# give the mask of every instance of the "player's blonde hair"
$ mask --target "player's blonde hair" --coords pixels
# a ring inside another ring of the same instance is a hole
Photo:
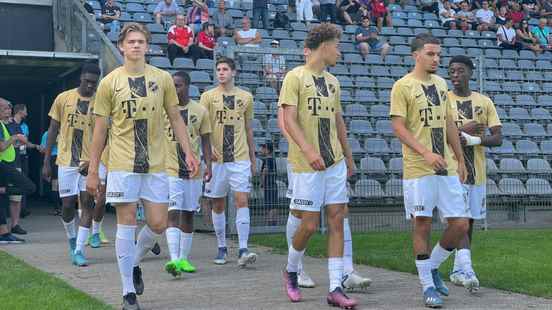
[[[131,22],[130,23],[126,23],[122,29],[119,34],[117,43],[120,44],[124,41],[130,32],[139,32],[143,34],[146,38],[146,41],[149,42],[151,38],[151,34],[150,32],[145,25],[139,23]]]

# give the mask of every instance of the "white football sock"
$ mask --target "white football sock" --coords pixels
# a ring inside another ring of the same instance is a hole
[[[353,273],[354,269],[353,264],[353,257],[352,236],[348,218],[345,218],[344,221],[343,225],[344,231],[344,248],[343,257],[344,271],[343,269],[344,274],[349,274]]]
[[[180,259],[184,259],[188,260],[189,254],[191,250],[193,238],[193,231],[192,233],[188,233],[182,232],[180,238]]]
[[[333,292],[336,288],[341,287],[341,282],[343,277],[344,267],[343,257],[330,257],[328,260],[328,268],[330,285],[329,286],[329,292]]]
[[[250,217],[249,208],[238,208],[236,216],[236,228],[238,233],[239,245],[239,249],[248,249],[248,241],[250,230]]]
[[[118,224],[117,228],[115,245],[117,260],[121,277],[123,289],[123,296],[129,293],[135,293],[135,290],[133,282],[133,265],[135,253],[135,235],[136,225],[126,225]]]
[[[69,239],[76,238],[76,231],[75,222],[75,218],[69,222],[64,222],[62,218],[62,220],[66,233],[67,238]]]
[[[134,266],[138,266],[141,261],[145,256],[154,246],[161,236],[160,234],[156,234],[150,229],[148,225],[145,225],[141,230],[138,236],[136,247],[136,253],[134,261]]]
[[[212,211],[212,220],[215,232],[217,239],[218,246],[219,248],[224,247],[226,247],[226,220],[225,213],[223,212],[219,214]]]
[[[171,261],[175,261],[179,258],[181,238],[181,231],[179,228],[175,227],[168,227],[166,230],[166,235],[167,243],[170,255]]]
[[[469,249],[459,249],[461,250],[457,250],[455,263],[458,259],[459,269],[467,273],[472,272],[474,272],[472,265],[471,256],[471,250]]]
[[[90,229],[86,227],[80,226],[79,227],[76,242],[75,254],[77,251],[81,251],[84,255],[84,252],[85,244],[88,238],[89,232]]]
[[[287,222],[286,227],[286,236],[288,248],[292,246],[293,237],[294,235],[301,223],[301,219],[295,216],[291,213],[289,213]],[[300,273],[303,269],[302,263],[302,258],[298,265],[298,269]]]
[[[434,269],[438,269],[443,262],[451,255],[452,251],[448,251],[440,246],[440,243],[438,242],[433,249],[430,258],[432,270]]]
[[[299,264],[304,254],[305,250],[299,251],[295,250],[293,246],[290,246],[288,251],[288,263],[286,268],[288,272],[299,272]]]
[[[435,288],[432,275],[431,272],[432,268],[431,267],[431,263],[430,259],[425,259],[423,260],[416,260],[415,262],[417,269],[420,282],[421,283],[423,292],[425,292],[428,288],[432,287]]]
[[[101,226],[102,221],[97,222],[93,220],[92,223],[92,234],[98,234],[100,232]]]

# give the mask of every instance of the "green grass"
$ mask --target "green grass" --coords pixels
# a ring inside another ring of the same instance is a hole
[[[473,265],[483,286],[548,298],[552,298],[552,230],[493,230],[491,231],[476,231],[474,238],[472,256]],[[375,232],[373,233],[353,234],[354,258],[355,263],[368,265],[393,270],[412,273],[416,273],[412,249],[412,244],[409,232]],[[283,253],[287,251],[285,236],[281,235],[257,235],[252,237],[252,242],[273,248],[276,252]],[[326,238],[321,235],[315,235],[310,241],[305,254],[316,257],[326,257]],[[448,274],[453,266],[450,258],[440,269],[443,275]],[[433,244],[438,240],[440,234],[435,232],[432,236]]]
[[[72,287],[63,281],[33,267],[20,260],[13,257],[0,250],[0,308],[13,310],[26,309],[56,310],[67,309],[112,309],[111,307],[100,301]]]

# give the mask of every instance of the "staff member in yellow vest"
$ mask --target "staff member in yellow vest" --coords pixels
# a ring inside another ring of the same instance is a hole
[[[32,181],[18,171],[15,166],[15,152],[14,143],[17,141],[23,144],[27,143],[27,138],[23,135],[19,134],[11,136],[5,124],[10,118],[12,111],[11,104],[6,100],[0,97],[0,175],[3,175],[0,179],[0,244],[7,244],[22,243],[26,241],[16,237],[8,230],[6,218],[6,211],[8,204],[8,195],[20,194],[27,195],[35,191],[36,188]]]

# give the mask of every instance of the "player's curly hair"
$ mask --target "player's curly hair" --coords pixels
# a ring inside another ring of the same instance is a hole
[[[341,30],[336,26],[332,24],[328,23],[323,23],[316,26],[311,29],[308,34],[305,40],[305,47],[314,50],[318,48],[322,43],[337,39],[339,40],[341,36]]]
[[[117,43],[120,44],[126,39],[127,35],[131,32],[139,32],[143,34],[146,38],[146,42],[149,42],[151,39],[151,34],[150,32],[145,25],[139,23],[131,22],[129,23],[125,23],[124,27],[122,29],[119,34]]]

